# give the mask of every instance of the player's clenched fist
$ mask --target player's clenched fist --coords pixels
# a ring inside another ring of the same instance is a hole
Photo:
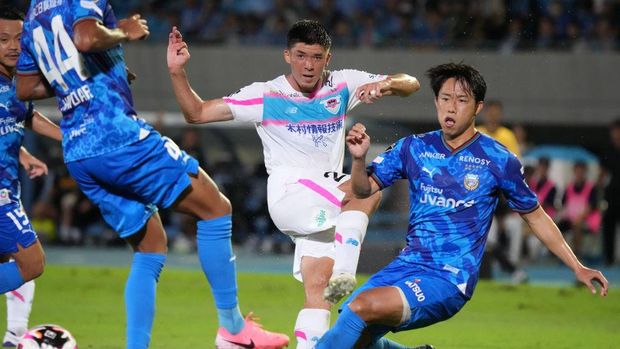
[[[118,27],[127,35],[127,39],[130,41],[145,39],[149,35],[149,31],[146,19],[141,18],[140,14],[136,14],[128,18],[124,19],[118,21]]]
[[[169,35],[169,41],[167,51],[167,61],[168,67],[171,72],[174,72],[175,70],[182,69],[189,60],[191,56],[188,49],[188,45],[183,40],[182,35],[175,25]]]
[[[366,127],[360,123],[356,123],[349,131],[346,137],[346,142],[350,153],[353,158],[358,159],[365,157],[370,145],[370,137],[366,133]]]
[[[355,93],[358,99],[362,102],[367,104],[371,104],[383,96],[392,95],[392,93],[389,89],[389,79],[385,80],[364,84],[358,88]]]

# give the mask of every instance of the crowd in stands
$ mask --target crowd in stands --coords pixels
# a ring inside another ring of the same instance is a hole
[[[284,45],[286,33],[291,24],[301,18],[317,18],[329,28],[336,48],[388,48],[492,50],[507,53],[526,50],[558,50],[570,52],[598,52],[620,50],[620,0],[462,0],[216,0],[210,1],[188,0],[111,0],[119,19],[138,12],[149,20],[151,42],[166,41],[171,25],[178,25],[188,41],[226,45]],[[36,153],[48,162],[51,175],[32,184],[24,181],[24,201],[35,228],[43,240],[68,244],[121,244],[116,236],[102,220],[96,207],[87,200],[68,173],[61,159],[60,145],[38,144],[45,152]],[[199,131],[187,130],[180,133],[177,143],[200,162],[230,200],[234,208],[235,241],[263,251],[290,252],[291,241],[278,232],[268,215],[266,203],[266,174],[263,164],[249,167],[234,157],[216,163],[204,156],[205,145],[200,143]],[[593,226],[591,214],[619,195],[604,195],[605,175],[595,182],[584,182],[584,164],[576,164],[574,178],[578,183],[559,188],[544,181],[545,160],[541,160],[532,176],[531,186],[540,190],[541,202],[550,213],[557,213],[557,220],[565,230],[574,234],[573,243],[578,253],[587,253],[583,238],[600,230],[612,231],[620,214],[606,219]],[[161,214],[172,243],[182,250],[193,250],[193,222],[189,217],[163,210]],[[514,125],[513,130],[522,153],[530,148],[523,126]],[[607,263],[613,263],[613,244],[614,237],[606,233],[603,251]],[[616,125],[618,144],[616,152],[601,159],[603,167],[614,163],[620,154],[620,126]],[[612,183],[613,193],[620,192],[617,164],[608,171],[617,181]],[[507,262],[519,263],[518,255],[526,243],[508,253]],[[9,0],[25,9],[29,1]],[[616,201],[611,208],[617,213],[620,206]],[[506,224],[498,224],[499,230],[508,229]],[[568,205],[571,200],[579,201],[580,205]],[[586,211],[576,214],[577,206]],[[580,196],[585,187],[589,194]]]
[[[395,47],[436,50],[441,49],[493,50],[508,53],[517,51],[554,50],[580,53],[620,50],[620,0],[377,0],[177,0],[110,0],[119,19],[138,12],[148,19],[151,33],[149,41],[166,42],[171,26],[178,25],[188,41],[211,44],[284,46],[287,29],[298,19],[310,18],[319,20],[329,29],[337,48],[391,48]],[[24,8],[29,1],[15,0]]]

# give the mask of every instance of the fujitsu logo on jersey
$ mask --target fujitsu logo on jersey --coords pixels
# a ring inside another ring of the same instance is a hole
[[[437,188],[431,185],[426,185],[428,184],[421,183],[420,186],[420,190],[426,193],[430,193],[443,194],[443,189]]]

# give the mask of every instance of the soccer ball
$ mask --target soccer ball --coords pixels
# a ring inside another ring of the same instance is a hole
[[[78,349],[76,341],[69,331],[57,325],[51,324],[44,324],[32,328],[26,332],[18,344],[16,349]]]

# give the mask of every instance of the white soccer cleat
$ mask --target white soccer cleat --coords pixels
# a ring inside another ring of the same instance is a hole
[[[18,343],[23,336],[23,334],[21,335],[9,330],[6,330],[4,338],[2,347],[5,348],[12,348],[16,347]]]
[[[327,287],[325,288],[323,296],[324,300],[332,304],[336,304],[343,298],[348,295],[352,293],[355,288],[357,283],[355,276],[349,273],[341,273],[334,276],[330,279]]]

